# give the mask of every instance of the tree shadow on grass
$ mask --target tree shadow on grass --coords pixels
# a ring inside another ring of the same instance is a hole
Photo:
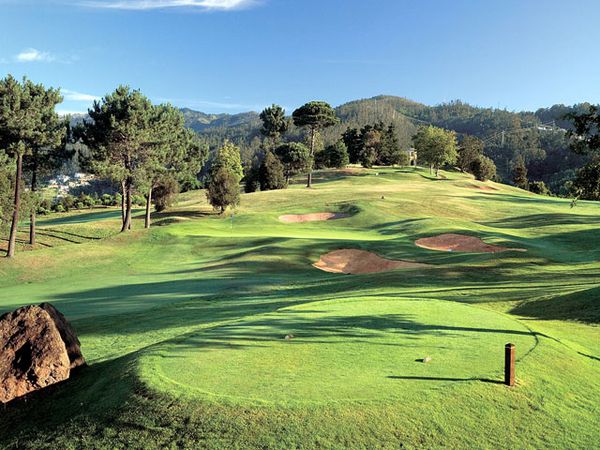
[[[465,382],[481,382],[495,384],[504,384],[504,382],[500,380],[496,380],[487,378],[476,378],[478,377],[470,378],[464,378],[442,377],[435,377],[413,376],[388,376],[389,379],[402,380],[427,381],[432,381]]]
[[[600,323],[600,286],[597,286],[565,295],[563,294],[546,299],[524,302],[512,309],[510,312],[516,315],[530,317],[542,320],[575,320],[587,323],[595,324]]]

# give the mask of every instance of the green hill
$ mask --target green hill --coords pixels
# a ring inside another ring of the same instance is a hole
[[[154,216],[155,227],[145,232],[136,218],[132,234],[117,235],[119,212],[106,210],[40,219],[40,248],[0,262],[0,311],[6,311],[25,304],[49,301],[63,312],[78,331],[89,366],[71,380],[23,402],[8,405],[0,417],[0,446],[8,448],[582,448],[598,448],[600,390],[599,265],[600,212],[595,202],[580,202],[572,209],[568,200],[539,196],[498,183],[480,183],[465,175],[446,171],[438,181],[422,169],[353,169],[315,173],[315,188],[307,191],[300,182],[285,190],[245,194],[235,216],[214,215],[201,191],[182,194],[177,208]],[[426,266],[357,275],[325,272],[312,266],[325,254],[342,248],[369,251],[387,259],[418,262]],[[510,250],[489,253],[433,250],[415,245],[415,241],[448,233],[467,235]],[[502,385],[503,349],[508,341],[517,345],[517,387]],[[281,214],[344,212],[341,219],[288,224],[278,219]],[[76,244],[45,236],[44,231],[53,236],[80,236]]]

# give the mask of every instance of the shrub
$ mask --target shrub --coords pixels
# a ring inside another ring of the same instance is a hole
[[[207,199],[214,209],[219,209],[223,214],[228,206],[234,206],[238,204],[240,198],[239,177],[230,171],[225,167],[221,167],[212,173],[207,189]]]
[[[325,167],[332,168],[342,168],[346,167],[349,163],[349,157],[347,148],[343,141],[340,140],[334,144],[329,146],[322,152],[324,155]]]
[[[159,186],[154,189],[152,198],[156,211],[160,212],[164,211],[173,205],[179,192],[179,184],[176,179],[168,178],[163,180]]]
[[[282,189],[286,187],[286,182],[284,174],[284,169],[283,165],[271,151],[267,152],[259,169],[259,180],[260,186],[262,191],[271,190]]]
[[[476,178],[476,179],[481,181],[492,180],[496,177],[496,166],[492,160],[485,156],[481,155],[471,163],[471,171]]]
[[[260,184],[259,177],[260,169],[257,164],[253,164],[247,172],[244,179],[244,189],[245,193],[250,193],[258,191],[260,188]]]
[[[546,185],[543,181],[534,181],[529,183],[529,190],[534,193],[542,195],[551,195],[550,191]]]

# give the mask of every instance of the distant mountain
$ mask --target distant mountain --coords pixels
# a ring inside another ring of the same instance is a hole
[[[186,126],[198,132],[202,132],[208,129],[215,128],[223,128],[243,126],[260,126],[259,114],[255,112],[248,112],[230,115],[231,114],[208,114],[201,112],[192,110],[188,108],[182,108],[181,110],[184,115]]]
[[[456,131],[460,138],[466,134],[477,136],[485,141],[485,153],[493,159],[498,167],[498,173],[503,182],[511,179],[512,161],[520,154],[525,160],[532,180],[546,181],[555,192],[561,191],[565,181],[573,176],[574,170],[584,164],[587,159],[569,152],[565,129],[571,125],[563,116],[571,111],[580,112],[588,108],[586,103],[572,106],[556,105],[533,112],[515,112],[502,109],[476,107],[460,101],[454,101],[434,106],[430,106],[401,97],[383,95],[371,98],[355,100],[336,107],[336,113],[340,120],[339,124],[322,132],[322,140],[324,145],[336,142],[348,127],[359,127],[381,121],[387,124],[394,123],[400,146],[408,147],[419,125],[430,124]],[[201,138],[213,151],[227,139],[240,146],[244,162],[249,163],[262,144],[260,129],[261,124],[258,112],[247,112],[235,114],[209,114],[182,107],[186,125],[197,132]],[[300,141],[304,138],[303,131],[292,125],[285,139]],[[81,122],[88,115],[72,115],[73,124]]]

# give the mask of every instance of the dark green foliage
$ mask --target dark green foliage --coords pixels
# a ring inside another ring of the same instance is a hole
[[[349,163],[349,159],[348,152],[346,146],[342,140],[339,140],[338,142],[325,148],[323,155],[324,167],[331,168],[342,168],[346,167]]]
[[[293,121],[296,126],[309,129],[310,155],[310,159],[308,162],[308,174],[307,187],[311,187],[312,183],[312,169],[313,159],[315,155],[315,141],[316,135],[319,131],[337,124],[339,120],[336,116],[335,111],[328,103],[320,101],[313,101],[304,105],[293,112]]]
[[[153,202],[157,212],[162,212],[174,205],[179,191],[179,183],[173,177],[167,177],[162,180],[154,190],[153,195]]]
[[[530,191],[537,194],[544,195],[550,195],[550,191],[546,185],[543,181],[534,181],[529,183],[529,191]]]
[[[234,174],[222,167],[212,173],[207,190],[207,199],[214,209],[219,210],[223,214],[227,208],[227,207],[239,205],[240,196],[239,189],[239,180]]]
[[[399,142],[395,125],[392,122],[382,133],[381,142],[381,146],[378,157],[378,164],[387,166],[402,165],[408,165],[408,154],[404,151],[402,149]]]
[[[286,182],[284,174],[284,169],[283,165],[277,157],[272,152],[268,151],[265,156],[260,166],[259,173],[259,179],[260,187],[262,191],[282,189],[286,187]]]
[[[259,173],[260,175],[260,165],[257,161],[253,161],[252,165],[250,167],[247,171],[244,177],[244,193],[250,193],[258,191],[260,188]]]
[[[527,176],[527,168],[525,164],[524,158],[519,154],[513,164],[513,183],[519,188],[527,190],[529,186],[529,182]]]
[[[356,128],[347,128],[343,134],[342,139],[345,144],[347,148],[350,164],[356,164],[360,162],[360,157],[362,146],[362,139],[360,131]]]
[[[243,176],[243,170],[241,165],[239,148],[227,141],[218,151],[212,166],[209,182],[207,188],[207,199],[214,209],[219,210],[223,213],[230,206],[234,207],[239,204],[240,196],[240,182]]]
[[[60,122],[54,107],[63,101],[59,91],[51,88],[47,89],[41,84],[35,84],[25,78],[20,83],[10,75],[0,81],[0,146],[7,154],[15,159],[16,164],[11,224],[8,247],[7,256],[11,257],[15,255],[17,230],[22,207],[21,202],[27,199],[27,208],[34,219],[36,207],[35,203],[38,198],[34,195],[23,195],[23,169],[27,170],[26,158],[34,159],[34,166],[41,163],[42,158],[37,156],[40,148],[52,148],[60,144],[65,132],[64,128]],[[35,181],[36,173],[34,169],[33,176],[33,191],[35,191]],[[32,242],[34,242],[34,235],[32,230]],[[36,229],[33,224],[31,230]]]
[[[381,150],[382,138],[382,134],[381,130],[375,127],[365,126],[361,132],[361,145],[362,145],[359,156],[359,161],[364,168],[369,168],[376,164]]]
[[[432,126],[424,126],[419,128],[413,139],[414,146],[418,153],[419,159],[427,164],[436,171],[436,177],[438,174],[439,168],[446,164],[451,164],[455,163],[457,156],[457,147],[456,132]]]
[[[472,168],[473,163],[479,160],[483,154],[484,144],[479,138],[473,136],[467,135],[463,139],[458,150],[457,165],[462,171],[475,174]]]
[[[385,127],[384,122],[379,122],[374,125],[367,125],[360,129],[353,129],[349,128],[342,134],[342,139],[348,149],[349,159],[350,163],[359,163],[366,167],[371,167],[374,165],[407,165],[409,161],[408,153],[402,149],[397,136],[396,126],[392,123]]]
[[[310,151],[304,144],[295,142],[288,142],[290,143],[285,143],[279,146],[275,149],[275,154],[283,164],[284,168],[284,174],[288,183],[290,178],[295,175],[303,172],[308,169],[311,160]]]
[[[585,200],[592,200],[596,201],[600,200],[600,160],[595,160],[577,171],[576,178],[573,180],[571,188],[571,193],[578,198]]]
[[[526,158],[528,170],[532,178],[542,180],[557,193],[575,170],[588,162],[589,158],[575,154],[569,150],[569,140],[564,130],[572,129],[571,122],[563,117],[568,112],[583,113],[589,110],[589,104],[569,106],[558,105],[532,113],[528,112],[513,112],[499,109],[475,107],[459,101],[455,101],[431,107],[402,98],[389,96],[380,96],[372,98],[354,101],[341,105],[335,109],[337,117],[341,118],[341,123],[321,131],[325,146],[334,144],[343,133],[351,164],[359,163],[357,150],[361,145],[353,145],[344,133],[348,128],[357,131],[367,124],[390,123],[396,127],[396,135],[403,150],[411,146],[411,138],[417,130],[417,124],[426,123],[455,131],[460,135],[472,135],[486,141],[485,154],[493,159],[498,168],[498,179],[506,182],[512,179],[512,167],[510,163],[520,153]],[[248,163],[260,146],[260,121],[257,114],[236,115],[224,117],[203,115],[197,112],[199,116],[188,123],[203,133],[203,137],[214,148],[227,138],[241,146],[244,160]],[[301,140],[301,133],[298,128],[292,125],[287,133],[291,140]]]
[[[3,232],[7,230],[11,220],[13,209],[13,205],[14,189],[13,185],[14,181],[14,163],[12,159],[0,152],[0,231]]]
[[[600,106],[590,105],[586,112],[578,113],[569,113],[568,118],[573,122],[573,130],[568,132],[571,138],[571,149],[577,153],[583,154],[588,153],[600,153]]]
[[[78,134],[89,148],[91,153],[92,169],[96,174],[113,180],[122,184],[125,196],[123,220],[121,232],[130,230],[134,190],[134,183],[142,177],[140,171],[144,170],[149,150],[156,137],[153,126],[156,115],[153,106],[149,100],[137,90],[132,90],[127,86],[119,86],[114,92],[106,96],[99,102],[95,102],[88,112],[90,120],[84,122]]]
[[[271,107],[267,107],[261,112],[260,116],[261,122],[262,120],[261,134],[270,140],[271,146],[275,146],[279,141],[281,137],[289,129],[289,120],[285,116],[285,111],[281,106],[273,104]]]
[[[494,180],[496,176],[496,167],[492,159],[487,157],[483,155],[479,155],[475,160],[471,162],[470,167],[470,171],[479,181]]]

